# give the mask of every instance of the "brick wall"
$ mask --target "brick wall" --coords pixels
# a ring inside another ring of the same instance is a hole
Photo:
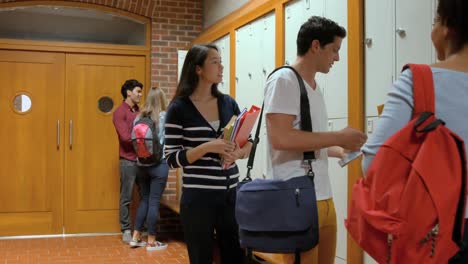
[[[109,7],[122,10],[139,15],[147,17],[152,19],[151,31],[151,86],[157,86],[162,88],[168,96],[169,101],[175,92],[177,80],[177,50],[187,48],[192,40],[202,31],[202,0],[72,0],[66,2],[80,2]],[[178,219],[172,212],[163,208],[161,214],[161,219],[159,227],[160,231],[179,231],[180,227],[177,223]],[[165,193],[163,199],[172,200],[176,200],[176,179],[175,172],[171,171]],[[13,2],[21,2],[14,0],[0,0],[0,3]],[[60,1],[57,1],[57,5],[60,5]]]

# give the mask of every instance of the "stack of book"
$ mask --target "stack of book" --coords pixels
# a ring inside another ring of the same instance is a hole
[[[245,145],[249,137],[255,123],[257,119],[261,109],[259,107],[252,105],[250,109],[244,108],[238,116],[233,116],[224,129],[224,134],[223,138],[226,140],[237,143],[237,144],[241,149]],[[223,169],[227,168],[230,164],[223,164]]]

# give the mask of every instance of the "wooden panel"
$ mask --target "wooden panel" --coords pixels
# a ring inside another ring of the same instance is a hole
[[[87,53],[110,54],[135,55],[146,55],[150,53],[150,48],[141,46],[120,45],[106,44],[97,44],[75,43],[45,41],[4,39],[0,38],[0,49],[19,50],[44,51],[52,51],[72,53]]]
[[[275,25],[275,40],[276,38],[275,45],[276,45],[275,50],[276,50],[275,55],[275,66],[278,67],[284,65],[285,59],[285,24],[284,8],[283,3],[277,3],[275,9],[275,20],[276,18]]]
[[[364,132],[364,48],[363,44],[364,32],[364,7],[363,0],[348,0],[348,84],[348,125],[358,129]],[[359,246],[358,246],[348,233],[347,250],[347,263],[352,264],[363,264],[363,253]],[[362,175],[361,162],[354,162],[348,165],[348,206],[351,199],[353,185]]]
[[[51,231],[51,223],[58,223],[57,219],[53,219],[58,215],[51,212],[19,212],[15,213],[0,213],[0,218],[2,223],[0,226],[0,234],[7,236],[30,235],[55,234],[61,233],[61,227],[57,226],[56,231]]]
[[[0,50],[0,113],[2,113],[2,124],[0,128],[0,144],[3,150],[0,155],[2,163],[0,169],[0,236],[11,235],[55,234],[61,232],[63,223],[62,210],[63,137],[64,93],[63,87],[64,79],[64,67],[65,55],[60,53],[49,53],[8,51]],[[20,114],[14,110],[13,101],[17,94],[27,94],[31,99],[31,108],[29,112]],[[56,129],[59,121],[60,132]],[[61,140],[57,142],[59,135]]]
[[[236,98],[236,71],[235,71],[237,63],[235,57],[236,59],[236,40],[237,42],[236,36],[236,32],[233,28],[229,33],[230,38],[230,72],[228,73],[225,72],[224,74],[229,74],[230,76],[230,93],[231,97]]]
[[[66,109],[67,135],[65,156],[66,160],[65,197],[65,233],[116,232],[120,230],[118,213],[120,177],[118,155],[118,140],[112,121],[112,112],[104,113],[97,108],[99,98],[106,95],[114,100],[114,110],[121,104],[122,100],[120,89],[125,80],[133,78],[145,83],[145,57],[94,55],[67,55],[66,77]],[[68,137],[72,131],[72,139]]]

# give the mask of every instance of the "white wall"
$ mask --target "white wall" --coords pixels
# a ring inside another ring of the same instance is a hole
[[[203,13],[204,29],[210,26],[216,22],[220,19],[226,16],[232,12],[236,10],[248,2],[250,0],[234,0],[236,1],[228,0],[203,0]]]

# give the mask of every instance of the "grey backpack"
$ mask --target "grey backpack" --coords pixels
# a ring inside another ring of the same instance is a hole
[[[143,117],[137,121],[136,121],[132,129],[131,136],[131,140],[135,151],[137,155],[137,160],[139,165],[146,166],[158,165],[161,161],[162,155],[162,146],[158,137],[157,128],[154,121],[149,117]]]

